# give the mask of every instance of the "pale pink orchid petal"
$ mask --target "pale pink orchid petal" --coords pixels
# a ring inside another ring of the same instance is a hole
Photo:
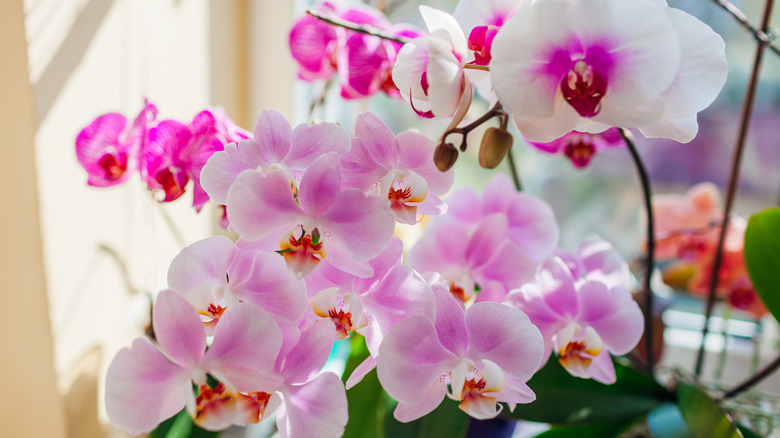
[[[616,375],[614,365],[611,357],[608,351],[602,349],[602,352],[594,357],[593,358],[590,364],[589,371],[593,379],[604,384],[612,384],[616,382]]]
[[[303,123],[297,126],[292,133],[292,146],[288,155],[281,161],[292,170],[304,171],[321,155],[333,152],[340,154],[346,153],[351,148],[349,135],[343,127],[334,123],[321,122],[321,123],[307,124]]]
[[[415,412],[421,416],[433,410],[444,397],[447,389],[445,376],[459,361],[456,355],[442,345],[437,334],[437,329],[426,316],[416,315],[403,320],[394,327],[385,337],[380,347],[377,363],[378,376],[383,388],[395,399],[404,404],[416,404],[421,400],[436,401],[436,405],[426,404],[431,409],[426,412]]]
[[[697,115],[695,114],[690,116],[677,119],[663,118],[650,124],[642,126],[639,129],[646,138],[666,138],[674,140],[681,143],[687,143],[691,141],[696,137],[698,130]]]
[[[526,384],[526,380],[514,379],[506,376],[504,388],[496,396],[498,401],[507,403],[511,413],[518,404],[530,403],[536,400],[536,395],[532,389]],[[545,364],[547,360],[547,356],[543,356],[541,364]]]
[[[355,123],[355,137],[363,139],[369,155],[380,165],[389,170],[398,164],[400,152],[399,144],[394,133],[373,113],[367,112],[358,116]]]
[[[173,290],[181,294],[185,295],[199,286],[205,284],[218,287],[224,287],[227,283],[226,274],[235,254],[235,246],[228,238],[221,236],[214,236],[196,242],[186,247],[172,260],[168,270],[168,286]]]
[[[335,373],[326,372],[319,375],[309,382],[299,385],[286,385],[282,391],[284,403],[277,413],[277,425],[281,438],[294,437],[308,437],[337,438],[343,435],[348,419],[347,398],[343,383]]]
[[[283,341],[282,331],[270,315],[261,308],[249,303],[238,303],[225,311],[215,329],[214,340],[203,358],[201,367],[211,370],[219,380],[226,380],[241,392],[272,392],[282,383],[282,377],[273,372],[274,366]]]
[[[574,279],[570,270],[560,258],[554,257],[541,262],[537,272],[537,283],[545,295],[545,300],[549,307],[554,310],[563,317],[573,318],[577,314],[578,304],[578,297]]]
[[[499,303],[485,302],[473,304],[465,313],[465,322],[468,333],[469,344],[467,355],[474,360],[489,361],[498,366],[504,374],[513,378],[528,381],[540,366],[544,348],[542,336],[538,328],[532,324],[528,316],[516,308]]]
[[[332,152],[322,155],[316,159],[302,177],[298,194],[298,201],[301,209],[308,217],[316,217],[321,215],[333,207],[335,203],[335,198],[341,191],[341,170],[338,155]],[[313,231],[306,229],[307,233]]]
[[[435,323],[435,327],[439,341],[443,347],[461,357],[465,356],[468,348],[468,329],[465,324],[464,319],[464,311],[462,303],[458,300],[440,283],[433,283],[430,287],[434,294],[436,316]]]
[[[365,360],[354,369],[345,383],[345,387],[348,391],[350,389],[362,381],[363,378],[369,373],[376,368],[377,363],[376,359],[373,355],[369,355]]]
[[[285,357],[284,365],[280,372],[284,376],[286,384],[304,383],[312,378],[322,369],[330,354],[333,344],[334,325],[330,320],[320,319],[302,331],[297,343]]]
[[[230,278],[230,290],[238,297],[243,300],[254,304],[273,314],[278,315],[292,321],[297,321],[304,313],[308,303],[306,289],[303,281],[290,274],[283,258],[274,252],[258,251],[248,251],[239,249],[235,258],[245,263],[238,265],[232,265],[229,270]]]
[[[354,292],[358,294],[362,294],[372,289],[382,282],[387,274],[393,267],[401,264],[403,259],[403,243],[398,237],[393,236],[384,251],[383,251],[369,262],[374,272],[373,276],[365,278],[355,277],[354,284]]]
[[[511,292],[507,295],[506,302],[516,307],[527,314],[533,317],[533,322],[541,332],[546,342],[563,328],[567,324],[560,314],[550,307],[546,301],[545,296],[541,289],[535,284],[529,283]]]
[[[441,172],[436,166],[433,160],[433,154],[435,150],[435,142],[424,135],[410,131],[405,131],[398,134],[396,138],[399,145],[398,152],[398,164],[399,168],[405,168],[413,171],[423,177],[427,182],[430,193],[439,196],[446,194],[452,186],[454,179],[454,171]]]
[[[437,408],[444,399],[446,392],[446,386],[442,391],[435,390],[427,391],[419,396],[412,402],[407,403],[399,401],[394,411],[394,418],[401,422],[409,422],[420,418],[428,414]]]
[[[254,142],[264,162],[269,163],[280,163],[289,153],[292,147],[292,138],[293,132],[291,126],[283,116],[275,111],[269,110],[263,110],[260,115],[254,129]]]
[[[235,181],[239,174],[245,170],[257,168],[262,162],[262,158],[252,139],[248,139],[235,143],[226,144],[224,151],[215,152],[203,168],[201,172],[201,183],[204,189],[215,202],[222,204],[227,204],[227,194],[230,187]]]
[[[165,354],[176,363],[185,368],[195,367],[202,359],[206,346],[206,334],[202,323],[197,313],[190,303],[182,296],[170,290],[166,290],[159,293],[153,308],[153,325],[156,338]]]
[[[588,281],[580,287],[580,311],[578,319],[581,325],[593,327],[603,341],[606,348],[611,352],[618,355],[626,354],[634,348],[642,336],[644,318],[640,309],[627,290],[619,287],[609,287],[603,283]]]
[[[499,214],[493,214],[480,221],[469,240],[469,243],[466,249],[466,262],[471,266],[479,266],[484,264],[493,256],[495,249],[504,242],[508,226],[508,220],[506,216]]]
[[[227,209],[231,222],[232,227],[244,238],[250,240],[258,240],[272,233],[281,227],[300,222],[304,216],[302,211],[294,199],[290,180],[287,174],[279,170],[273,170],[264,175],[255,171],[248,170],[243,172],[229,190],[227,201]]]
[[[512,112],[512,119],[518,129],[526,140],[533,142],[550,142],[567,132],[577,129],[583,121],[575,109],[562,98],[555,100],[553,115],[542,118],[534,118],[524,117]],[[579,130],[589,131],[586,127]],[[602,130],[609,128],[605,127]]]
[[[159,423],[176,414],[184,407],[192,391],[191,372],[170,362],[146,338],[139,338],[134,341],[130,349],[123,349],[116,355],[107,371],[105,403],[107,413],[112,423],[133,435],[149,432],[155,428]]]
[[[339,249],[348,253],[355,261],[370,260],[384,250],[394,231],[394,216],[384,200],[374,197],[370,197],[355,189],[346,189],[337,194],[333,202],[334,207],[329,210],[318,219],[324,228],[335,237],[337,236]]]
[[[412,267],[421,272],[435,271],[443,273],[453,265],[465,266],[467,250],[470,241],[466,237],[469,231],[467,227],[457,222],[440,224],[427,230],[408,254],[407,263]],[[451,238],[454,236],[465,236],[461,238]]]
[[[397,265],[390,269],[385,277],[376,287],[362,295],[361,298],[367,311],[372,315],[373,324],[378,324],[382,333],[387,333],[398,323],[406,317],[417,314],[421,314],[433,320],[435,316],[434,307],[434,297],[430,287],[420,275],[409,267],[402,265]]]
[[[620,253],[608,242],[598,237],[591,237],[582,241],[578,247],[577,254],[584,270],[583,274],[584,279],[600,281],[609,286],[617,286],[627,289],[630,287],[631,276],[629,268],[627,263]],[[573,273],[574,277],[578,278],[577,273]]]

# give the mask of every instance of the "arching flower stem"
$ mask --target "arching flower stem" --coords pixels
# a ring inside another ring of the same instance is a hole
[[[645,273],[642,279],[642,289],[644,294],[645,326],[644,330],[647,370],[652,376],[655,363],[654,351],[653,328],[653,293],[651,287],[652,272],[654,267],[655,237],[655,227],[651,199],[651,189],[649,177],[646,169],[637,151],[633,141],[626,130],[619,128],[620,134],[627,147],[636,166],[642,189],[647,217],[647,241],[646,268]]]
[[[462,153],[467,149],[467,137],[470,132],[495,117],[499,117],[501,121],[501,127],[505,129],[508,123],[508,113],[505,112],[500,102],[499,101],[496,105],[483,115],[471,123],[462,127],[457,127],[446,130],[442,136],[440,142],[441,143],[445,142],[448,136],[452,134],[460,134],[462,138],[459,148]]]
[[[706,338],[709,329],[708,324],[714,308],[719,278],[718,274],[722,264],[724,243],[730,215],[736,194],[742,157],[758,85],[760,67],[765,45],[758,43],[751,75],[742,110],[739,133],[733,156],[722,221],[723,225],[720,229],[718,244],[716,250],[710,281],[710,285],[705,312],[705,321],[702,330],[701,342],[695,365],[695,375],[699,376],[702,370]],[[766,32],[769,26],[774,0],[767,0],[764,9],[761,28]]]
[[[332,25],[340,27],[360,33],[378,37],[387,40],[396,42],[401,44],[405,44],[410,41],[409,39],[398,37],[382,31],[370,26],[360,25],[336,18],[328,16],[320,12],[313,9],[307,9],[306,13],[313,17]]]

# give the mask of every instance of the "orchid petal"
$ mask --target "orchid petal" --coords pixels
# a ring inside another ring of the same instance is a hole
[[[178,364],[188,368],[195,367],[201,361],[206,347],[206,334],[201,321],[196,311],[184,297],[170,290],[166,290],[159,293],[153,309],[153,324],[156,338],[165,354]]]
[[[292,437],[308,437],[337,438],[343,435],[348,419],[347,398],[343,383],[334,373],[323,373],[307,383],[300,385],[289,385],[283,390],[284,404],[277,414],[277,424],[281,438]]]
[[[607,349],[614,354],[626,354],[634,348],[642,336],[644,318],[640,309],[629,293],[625,289],[618,287],[610,288],[602,283],[588,281],[580,287],[580,314],[578,318],[583,326],[587,325],[592,326],[602,339]]]
[[[228,238],[221,236],[214,236],[196,242],[184,248],[171,262],[168,272],[168,284],[171,289],[185,295],[199,285],[206,284],[217,286],[226,286],[226,274],[235,252],[234,244]]]
[[[302,332],[298,342],[286,357],[282,371],[286,384],[302,383],[307,381],[322,369],[330,354],[333,344],[334,324],[329,320],[319,320]]]
[[[241,174],[228,192],[227,212],[231,222],[231,226],[244,238],[250,240],[258,240],[280,228],[302,221],[303,213],[294,200],[290,179],[284,172],[277,170],[271,170],[266,176],[254,171],[246,171]]]
[[[292,129],[286,119],[280,114],[275,111],[269,110],[264,110],[261,113],[254,129],[254,141],[257,146],[258,151],[265,163],[280,163],[289,153],[292,146]]]
[[[321,156],[314,161],[303,176],[301,181],[298,199],[301,209],[310,217],[316,217],[327,211],[334,205],[335,199],[341,189],[341,172],[338,155],[335,153],[328,153]],[[313,230],[305,230],[310,233]]]

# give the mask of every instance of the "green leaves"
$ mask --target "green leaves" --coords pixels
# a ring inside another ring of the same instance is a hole
[[[606,385],[590,379],[582,379],[571,376],[554,357],[527,383],[536,394],[537,398],[533,403],[516,407],[514,413],[508,414],[517,419],[557,424],[578,425],[599,423],[630,422],[646,414],[661,403],[674,399],[673,395],[648,376],[620,362],[615,363],[617,382],[611,385]]]
[[[742,438],[743,436],[729,417],[716,403],[709,395],[694,386],[681,383],[677,388],[678,403],[679,409],[693,436],[697,438]]]
[[[219,436],[219,432],[211,432],[200,428],[193,423],[186,409],[183,409],[179,414],[161,423],[155,430],[150,433],[150,438],[215,438]]]
[[[751,216],[746,230],[744,252],[746,266],[755,289],[767,308],[778,321],[780,321],[780,208],[772,208]]]

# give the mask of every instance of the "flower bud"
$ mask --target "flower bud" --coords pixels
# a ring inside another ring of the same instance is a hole
[[[485,132],[482,139],[479,151],[479,162],[482,167],[491,169],[497,167],[508,153],[512,146],[514,137],[505,130],[494,127],[489,127]]]
[[[437,147],[434,153],[434,161],[438,169],[443,172],[448,171],[455,163],[458,157],[458,152],[454,145],[450,143],[441,142]]]

